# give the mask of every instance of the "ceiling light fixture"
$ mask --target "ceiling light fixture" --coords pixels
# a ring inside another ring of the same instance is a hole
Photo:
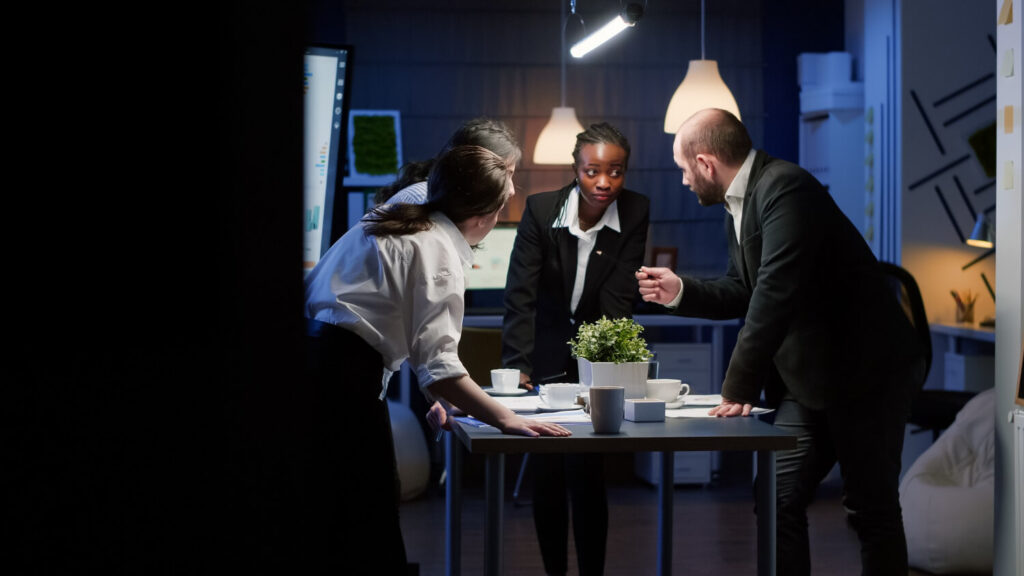
[[[690,60],[686,76],[673,94],[665,115],[664,128],[665,133],[675,134],[684,121],[697,111],[707,108],[720,108],[730,112],[740,119],[740,113],[734,97],[720,76],[717,61],[705,59],[705,0],[701,1],[701,60]]]
[[[571,55],[576,58],[580,58],[591,51],[617,35],[628,27],[635,26],[643,14],[643,7],[637,3],[629,3],[623,10],[604,26],[575,44],[570,50]]]
[[[577,135],[585,130],[577,119],[574,107],[566,107],[565,100],[566,81],[565,76],[566,63],[565,58],[566,47],[565,32],[568,19],[563,4],[561,16],[562,25],[561,48],[560,52],[561,60],[561,95],[560,106],[553,108],[549,121],[542,130],[538,138],[534,151],[533,162],[537,164],[558,164],[567,165],[572,163],[572,151],[575,147]],[[575,0],[572,0],[572,10],[575,15]]]

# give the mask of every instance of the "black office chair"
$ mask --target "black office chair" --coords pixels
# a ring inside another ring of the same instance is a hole
[[[881,268],[892,288],[897,293],[901,306],[914,328],[925,355],[925,366],[913,398],[908,423],[917,427],[912,433],[932,431],[933,441],[951,424],[959,411],[975,393],[969,392],[938,390],[923,390],[930,369],[933,355],[931,337],[922,297],[916,281],[908,271],[897,265],[887,262],[879,262]]]

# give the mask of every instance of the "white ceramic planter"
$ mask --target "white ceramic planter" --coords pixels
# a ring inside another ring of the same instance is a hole
[[[587,388],[594,386],[623,386],[625,390],[625,398],[644,398],[646,393],[646,383],[649,366],[649,362],[629,362],[616,364],[612,362],[592,362],[582,358],[578,358],[578,366],[580,377],[580,382]]]

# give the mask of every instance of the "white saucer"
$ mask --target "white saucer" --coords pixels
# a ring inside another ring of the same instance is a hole
[[[686,403],[685,395],[677,397],[674,401],[665,403],[665,409],[678,409],[683,407]]]
[[[495,390],[493,387],[484,387],[483,390],[487,393],[493,396],[518,396],[526,394],[530,391],[522,388],[518,388],[510,392],[503,392]]]

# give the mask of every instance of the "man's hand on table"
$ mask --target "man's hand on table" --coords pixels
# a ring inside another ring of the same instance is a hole
[[[708,413],[713,416],[720,417],[749,416],[752,409],[752,404],[743,404],[723,398],[722,404],[710,409]]]

